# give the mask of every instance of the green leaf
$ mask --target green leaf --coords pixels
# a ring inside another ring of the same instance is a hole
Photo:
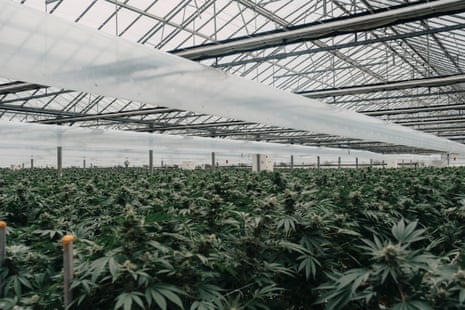
[[[151,296],[156,303],[162,310],[166,310],[167,308],[167,303],[166,299],[156,290],[151,288],[149,290]]]
[[[101,274],[105,271],[106,267],[106,265],[108,262],[108,257],[101,257],[92,262],[89,270],[89,274],[90,272],[92,276],[92,281],[95,282]]]
[[[119,266],[115,259],[112,257],[110,257],[108,261],[109,269],[112,276],[112,282],[114,282],[117,280],[119,272]]]
[[[28,288],[32,289],[32,285],[30,281],[27,278],[23,277],[18,277],[18,279],[21,283],[22,284]]]
[[[159,289],[160,293],[162,294],[172,302],[178,306],[179,308],[184,309],[183,303],[182,302],[178,295],[174,293],[170,290],[166,289]]]
[[[138,296],[144,296],[139,292],[131,292],[129,293],[123,293],[119,295],[116,299],[116,303],[114,309],[115,310],[122,308],[124,309],[122,310],[131,310],[134,301],[140,308],[144,309],[144,305],[141,298]]]
[[[404,303],[398,303],[394,305],[391,309],[392,310],[433,310],[433,308],[428,304],[424,302],[420,301],[408,301]]]
[[[302,254],[310,254],[308,250],[299,244],[284,240],[281,240],[280,242],[279,240],[279,244],[282,248]]]
[[[340,234],[344,234],[353,236],[360,237],[361,235],[361,234],[355,231],[347,229],[340,228],[337,232]]]
[[[0,299],[0,309],[8,310],[13,309],[15,308],[17,301],[16,299],[10,298],[2,298],[4,299]]]
[[[305,273],[307,281],[309,279],[311,274],[312,275],[314,279],[316,275],[316,265],[320,266],[320,262],[316,259],[313,257],[309,255],[303,255],[299,257],[298,256],[298,260],[302,260],[300,264],[299,265],[298,270],[299,272],[305,269]]]
[[[217,308],[213,303],[205,301],[196,301],[191,305],[190,310],[216,310]]]

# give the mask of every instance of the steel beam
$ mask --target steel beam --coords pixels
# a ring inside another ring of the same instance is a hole
[[[425,132],[435,133],[437,134],[441,132],[464,132],[465,134],[465,126],[461,125],[463,126],[447,126],[429,127],[422,127],[421,130]]]
[[[16,93],[24,91],[40,89],[41,88],[45,88],[49,86],[38,85],[40,84],[29,83],[20,81],[15,81],[13,82],[6,83],[4,84],[0,84],[0,95],[12,93]]]
[[[259,63],[272,60],[278,60],[293,57],[318,53],[355,47],[398,40],[403,40],[409,38],[444,32],[448,32],[465,28],[465,24],[461,24],[451,25],[432,29],[416,31],[407,33],[403,33],[381,37],[373,38],[375,39],[360,40],[327,46],[313,48],[279,53],[276,53],[261,57],[256,57],[215,64],[211,66],[217,68],[222,68],[243,65],[251,63]]]
[[[404,126],[419,126],[437,124],[451,124],[451,122],[456,123],[464,123],[465,121],[465,116],[461,116],[463,117],[451,117],[439,119],[426,120],[410,121],[396,121],[396,123],[401,125]],[[420,127],[415,129],[419,130],[422,130],[421,126]]]
[[[116,0],[105,0],[105,1],[118,6],[126,9],[135,13],[157,21],[175,28],[184,30],[194,35],[201,37],[207,40],[211,40],[213,39],[209,37],[204,35],[203,34],[196,31],[188,28],[180,24],[178,24],[162,17],[160,17],[145,11],[138,8]]]
[[[103,119],[107,119],[123,117],[136,116],[152,114],[165,113],[177,112],[182,110],[177,109],[167,108],[145,108],[147,109],[142,109],[126,111],[118,112],[112,112],[97,114],[85,115],[73,116],[57,119],[42,120],[39,122],[43,123],[48,124],[72,122],[85,121]]]
[[[199,129],[216,127],[239,126],[252,125],[257,124],[252,122],[234,121],[230,121],[228,122],[218,122],[208,123],[190,124],[180,125],[166,126],[162,126],[146,128],[139,128],[135,130],[141,132],[145,132],[162,131],[180,130],[191,129]]]
[[[306,133],[305,131],[293,129],[271,129],[263,128],[263,130],[251,130],[245,129],[241,131],[237,130],[235,130],[220,132],[215,133],[216,138],[217,137],[223,137],[242,136],[255,136],[265,134],[272,134],[299,133]]]
[[[437,87],[451,85],[465,82],[465,74],[459,74],[461,75],[444,76],[421,79],[417,79],[371,84],[360,86],[354,86],[338,88],[306,91],[296,92],[299,94],[309,98],[318,98],[339,96],[352,95],[363,93],[378,92],[425,87]]]
[[[362,103],[380,101],[385,102],[388,100],[392,100],[407,99],[427,97],[436,96],[434,97],[441,96],[446,96],[464,93],[465,90],[454,90],[450,91],[444,91],[421,93],[413,93],[400,95],[396,95],[388,96],[390,95],[376,97],[349,99],[345,99],[334,101],[332,100],[325,103],[332,104],[337,104],[337,105],[349,103]]]
[[[461,0],[442,0],[417,3],[412,3],[374,10],[371,14],[363,13],[340,18],[336,18],[325,22],[318,22],[296,26],[290,26],[286,28],[243,37],[224,40],[209,44],[183,49],[172,51],[173,54],[194,60],[199,60],[230,55],[240,53],[302,42],[345,34],[371,30],[379,28],[411,22],[444,15],[459,13],[465,11],[465,2]]]
[[[58,110],[46,109],[33,107],[21,106],[6,104],[0,102],[0,110],[10,111],[14,112],[27,113],[43,114],[47,115],[64,116],[75,116],[80,114],[78,113],[70,112],[66,112]],[[25,100],[27,99],[22,99]]]
[[[32,113],[37,114],[52,115],[58,118],[34,121],[39,123],[54,124],[69,122],[84,121],[103,119],[108,119],[115,121],[128,123],[153,124],[153,120],[142,120],[125,118],[124,116],[144,115],[149,112],[142,110],[134,110],[123,112],[108,113],[95,115],[85,115],[81,113],[48,109],[39,108],[4,104],[0,103],[0,110],[22,113]],[[159,108],[149,110],[158,110],[160,114],[167,112]]]
[[[279,25],[284,27],[288,27],[292,25],[289,22],[282,18],[278,17],[277,16],[261,6],[255,2],[250,0],[234,0],[237,2],[254,11],[263,16],[264,16],[270,20],[276,20],[275,22]]]
[[[422,112],[433,112],[440,111],[457,110],[461,110],[465,109],[465,104],[446,104],[442,105],[436,105],[416,107],[412,107],[398,108],[389,109],[371,110],[359,111],[357,112],[372,116],[392,115],[407,114],[412,114]]]

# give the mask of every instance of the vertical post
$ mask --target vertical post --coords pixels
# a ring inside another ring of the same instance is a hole
[[[60,178],[62,175],[62,148],[63,147],[59,146],[57,148],[57,174]]]
[[[447,157],[447,166],[450,166],[450,155],[448,152]]]
[[[64,273],[64,306],[65,308],[69,306],[72,300],[71,283],[73,279],[73,245],[74,235],[65,235],[62,240],[63,246],[63,251]]]
[[[320,169],[320,156],[317,156],[317,169]]]
[[[25,167],[25,164],[23,162],[22,164],[22,169],[26,168]]]
[[[341,158],[339,155],[338,160],[338,168],[341,168]]]
[[[260,172],[261,171],[260,162],[260,154],[256,154],[257,168],[257,172]]]
[[[385,162],[386,161],[382,160],[382,168],[385,168]]]
[[[153,172],[153,150],[151,150],[153,149],[149,150],[149,172]]]
[[[211,169],[215,169],[216,160],[215,159],[215,152],[211,152]]]
[[[85,170],[86,166],[86,161],[87,160],[83,159],[83,167]]]
[[[32,170],[34,167],[34,159],[31,157],[30,164],[32,165],[30,166]]]
[[[294,157],[292,154],[290,157],[290,168],[293,169],[294,167]]]
[[[358,158],[359,157],[356,157],[355,162],[355,167],[358,168],[359,167]]]
[[[370,168],[373,168],[373,159],[370,159]]]
[[[5,252],[6,244],[6,226],[7,226],[6,222],[2,221],[0,221],[0,267],[2,267],[5,259],[6,257],[6,250]],[[3,296],[3,279],[0,275],[0,298],[4,297]]]

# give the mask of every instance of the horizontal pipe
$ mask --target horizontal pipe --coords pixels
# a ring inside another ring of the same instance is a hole
[[[359,14],[337,19],[309,24],[289,27],[282,29],[249,36],[220,41],[214,43],[173,51],[174,54],[193,60],[199,60],[230,55],[238,53],[291,44],[345,34],[371,30],[384,27],[421,20],[433,17],[461,12],[465,10],[465,2],[461,0],[442,0],[440,1],[434,1],[414,3],[376,10],[375,12],[370,14],[364,13]]]
[[[354,95],[362,93],[378,92],[385,91],[408,89],[423,87],[436,87],[450,85],[465,82],[465,74],[459,74],[461,75],[443,76],[430,78],[406,80],[376,84],[346,87],[335,89],[327,89],[296,92],[299,94],[309,98],[319,98],[337,96]]]
[[[465,104],[447,104],[443,105],[434,105],[430,106],[412,107],[401,108],[385,109],[376,110],[362,111],[358,112],[371,116],[393,115],[400,114],[410,114],[422,112],[446,111],[451,110],[458,110],[465,109]]]

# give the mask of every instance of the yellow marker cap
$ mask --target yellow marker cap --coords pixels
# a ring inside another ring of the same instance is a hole
[[[70,243],[74,240],[74,236],[72,235],[66,235],[64,236],[63,237],[62,241],[64,246],[65,245],[66,245]]]
[[[0,221],[0,228],[6,228],[7,224],[5,221]]]

